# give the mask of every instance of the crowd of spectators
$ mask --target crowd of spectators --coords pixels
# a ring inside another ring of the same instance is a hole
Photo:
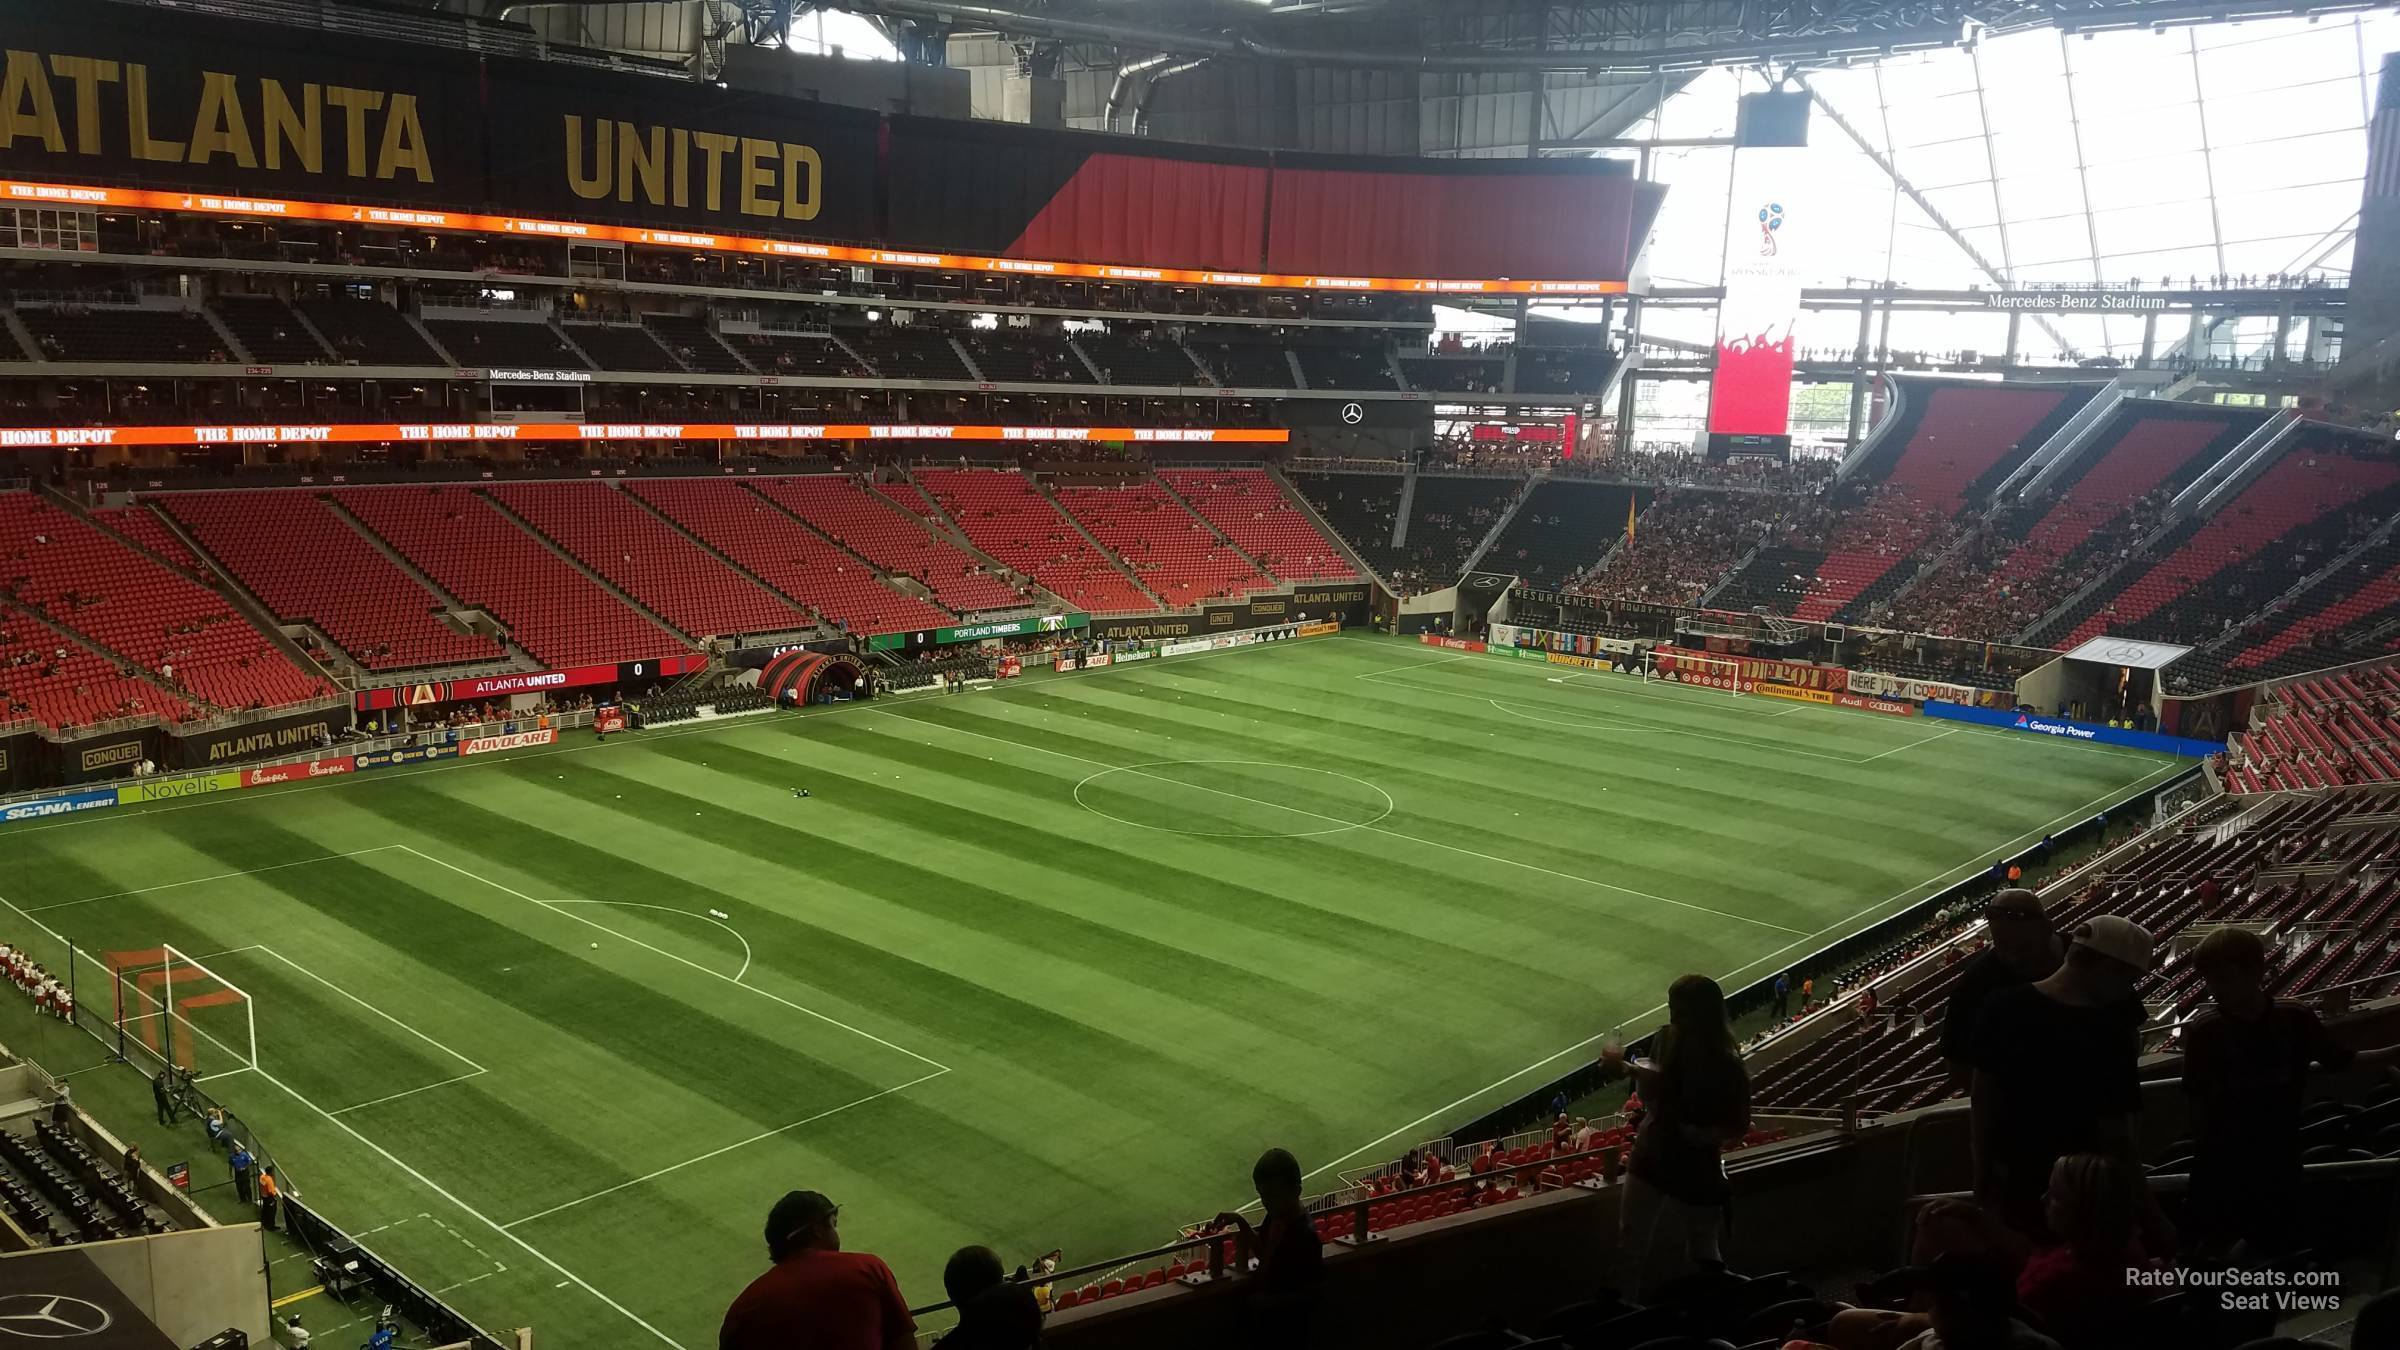
[[[1953,553],[1941,557],[1937,568],[1876,612],[1876,620],[1888,626],[1944,636],[1998,639],[2022,632],[2082,588],[2115,569],[2151,557],[2141,546],[2168,518],[2170,493],[2160,488],[2121,510],[2112,505],[2086,507],[2053,491],[2014,504],[1971,526]],[[2058,525],[2051,517],[2061,510],[2088,516],[2059,535],[2075,541],[2062,557],[2025,536],[2037,524]]]
[[[1844,662],[1855,669],[1882,672],[1905,678],[2011,691],[2022,676],[2055,657],[2055,652],[2045,649],[2007,647],[1976,638],[1908,641],[1897,634],[1863,643]]]
[[[1613,550],[1598,566],[1566,587],[1569,591],[1614,599],[1689,606],[1718,582],[1751,548],[1798,539],[1820,539],[1833,523],[1836,513],[1821,497],[1669,489],[1641,517],[1632,537]]]
[[[1638,443],[1630,448],[1603,448],[1557,466],[1556,472],[1666,486],[1712,487],[1786,493],[1815,493],[1831,483],[1841,464],[1838,456],[1804,455],[1784,460],[1762,456],[1712,458],[1678,445]]]
[[[509,700],[465,700],[452,704],[440,714],[438,724],[449,729],[505,721],[527,721],[593,710],[597,706],[594,695],[586,693],[579,695],[546,695],[536,706],[514,707]]]

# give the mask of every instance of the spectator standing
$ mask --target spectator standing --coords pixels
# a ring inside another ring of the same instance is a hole
[[[227,1160],[238,1200],[245,1204],[254,1203],[253,1174],[255,1160],[244,1144],[237,1140],[229,1144]]]
[[[1238,1229],[1244,1258],[1256,1258],[1256,1269],[1249,1277],[1249,1332],[1241,1344],[1261,1350],[1297,1350],[1308,1345],[1323,1276],[1322,1245],[1301,1199],[1305,1180],[1293,1154],[1278,1147],[1263,1153],[1253,1168],[1253,1182],[1264,1212],[1255,1229],[1243,1215],[1230,1211],[1218,1215],[1219,1224]]]
[[[143,1165],[139,1143],[129,1143],[125,1149],[121,1162],[121,1169],[129,1182],[139,1178]]]
[[[1788,1019],[1791,985],[1789,972],[1778,974],[1773,986],[1774,1010],[1775,1020],[1780,1023]]]
[[[2036,892],[2019,888],[2000,891],[1984,912],[1992,944],[1965,964],[1947,1001],[1939,1046],[1954,1072],[1964,1077],[1969,1071],[1969,1049],[1978,1018],[1993,992],[2045,978],[2057,969],[2062,955],[2060,941]]]
[[[2215,1004],[2185,1031],[2182,1084],[2193,1106],[2195,1150],[2189,1208],[2195,1239],[2215,1256],[2238,1241],[2277,1255],[2287,1249],[2292,1233],[2291,1202],[2300,1182],[2299,1129],[2308,1073],[2312,1065],[2338,1070],[2358,1061],[2388,1063],[2389,1050],[2359,1055],[2334,1041],[2312,1009],[2270,999],[2263,988],[2268,954],[2259,936],[2245,929],[2221,928],[2209,934],[2190,954]]]
[[[771,1207],[764,1232],[772,1267],[750,1283],[729,1307],[720,1330],[719,1350],[915,1350],[915,1329],[889,1265],[871,1254],[843,1252],[838,1231],[839,1208],[819,1192],[793,1190]]]
[[[62,1081],[57,1084],[57,1092],[51,1111],[51,1119],[53,1124],[63,1127],[70,1125],[74,1113],[69,1084]]]
[[[1668,989],[1669,1022],[1655,1035],[1656,1061],[1627,1063],[1647,1109],[1629,1157],[1627,1190],[1620,1207],[1621,1256],[1634,1287],[1646,1290],[1693,1267],[1722,1267],[1720,1235],[1729,1191],[1722,1166],[1722,1148],[1748,1130],[1750,1086],[1724,1006],[1722,990],[1713,979],[1695,974],[1679,978]],[[1670,1240],[1681,1250],[1663,1250]]]
[[[988,1247],[970,1246],[955,1252],[944,1269],[944,1289],[960,1316],[956,1327],[934,1343],[933,1350],[1030,1350],[1039,1346],[1043,1314],[1028,1280],[1007,1281],[999,1256]]]
[[[1979,1015],[1969,1051],[1975,1188],[1979,1198],[2010,1226],[2031,1237],[2046,1232],[2042,1199],[2056,1159],[2071,1153],[2102,1152],[2122,1155],[2130,1150],[2130,1117],[2139,1110],[2138,1033],[2143,1014],[2133,989],[2150,965],[2153,942],[2148,930],[2120,916],[2101,915],[2079,926],[2057,971],[2038,981],[1995,991]]]

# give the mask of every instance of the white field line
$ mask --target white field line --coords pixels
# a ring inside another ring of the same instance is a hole
[[[1853,765],[1865,762],[1860,759],[1764,742],[1683,730],[1581,720],[1564,721],[1527,712],[1502,700],[1463,691],[1435,690],[1406,685],[1394,685],[1412,691],[1457,698],[1476,699],[1511,717],[1534,723],[1603,732],[1613,735],[1667,735],[1700,739],[1735,745],[1773,755],[1794,755]],[[1585,713],[1567,709],[1558,709],[1577,719],[1604,718],[1607,713]]]
[[[471,1072],[447,1078],[351,1105],[333,1109],[327,1114],[338,1115],[384,1104],[424,1092],[482,1076],[485,1071],[479,1068]]]
[[[709,915],[673,907],[648,903],[598,899],[570,899],[550,902],[559,905],[571,905],[580,904],[605,905],[617,908],[644,909],[677,914],[711,924],[730,934],[742,947],[744,959],[740,967],[731,979],[737,983],[741,981],[753,963],[752,949],[744,936],[728,924]]]
[[[950,1067],[874,1034],[756,986],[751,985],[573,912],[571,907],[540,899],[406,844],[395,846],[428,862],[612,936],[819,1021],[841,1029],[938,1070],[946,1071]]]
[[[616,1184],[509,1222],[504,1227],[510,1229],[657,1179],[680,1170],[811,1124],[950,1073],[946,1067],[860,1098],[686,1159],[642,1176]]]
[[[1931,736],[1869,756],[1859,762],[1868,763],[1957,734],[1960,728],[1953,728]]]
[[[1808,711],[1830,713],[1845,717],[1873,717],[1887,723],[1892,720],[1884,715],[1857,710],[1797,703],[1772,713],[1758,712],[1745,707],[1740,699],[1702,686],[1667,686],[1690,691],[1682,694],[1669,694],[1625,687],[1618,683],[1593,683],[1586,687],[1614,697],[1643,698],[1693,708],[1712,694],[1724,699],[1718,709],[1766,719]],[[2155,763],[2153,756],[2075,741],[2051,739],[2058,748],[2089,754]],[[1963,724],[1952,728],[1958,733],[2020,745],[2025,743],[2025,738],[2004,730]],[[1515,661],[1488,667],[1497,672],[1521,668],[1527,675],[1540,672]],[[1454,658],[1414,662],[1411,666],[1443,665]],[[1335,640],[1370,641],[1378,640],[1346,634]],[[1366,674],[1371,675],[1387,674],[1410,668],[1406,666]],[[1396,685],[1419,692],[1438,692],[1416,686]],[[70,817],[61,824],[90,817]]]
[[[1115,765],[1041,745],[1031,744],[911,716],[891,709],[871,709],[897,719],[1051,755],[1105,770],[1122,772],[1315,819],[1498,864],[1515,867],[1720,918],[1789,933],[1801,932],[1780,924],[1678,900],[1497,855],[1490,854],[1373,825],[1360,823],[1149,772],[1141,767]]]
[[[1409,662],[1379,670],[1360,673],[1352,677],[1356,679],[1367,679],[1373,676],[1429,666],[1434,666],[1474,659],[1479,653],[1468,652],[1455,654],[1430,660]]]
[[[329,854],[261,867],[217,874],[31,907],[21,912],[37,913],[106,900],[146,894],[204,883],[231,879],[322,862],[365,855],[395,849],[400,845],[383,845],[359,850]]]
[[[417,1028],[321,976],[303,964],[284,955],[270,946],[260,945],[258,949],[302,975],[318,983],[447,1055],[465,1064],[477,1074],[487,1071],[485,1066]]]

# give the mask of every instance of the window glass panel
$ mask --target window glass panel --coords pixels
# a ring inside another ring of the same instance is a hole
[[[2084,218],[2079,213],[2072,216],[2012,222],[2009,227],[2011,253],[2019,279],[2029,279],[2034,268],[2047,264],[2064,262],[2083,280],[2091,280],[2090,241]]]
[[[2326,81],[2254,93],[2211,96],[2207,104],[2207,126],[2212,143],[2243,144],[2282,137],[2334,131],[2358,125],[2357,88],[2352,81]]]
[[[2177,201],[2204,202],[2207,194],[2206,165],[2203,156],[2196,151],[2092,168],[2089,174],[2090,201],[2096,211]]]
[[[2220,198],[2217,208],[2220,226],[2227,241],[2316,238],[2346,216],[2345,205],[2354,211],[2360,196],[2358,183],[2286,188],[2277,191]]]
[[[2104,254],[2127,254],[2207,244],[2213,247],[2216,233],[2206,204],[2169,203],[2095,212],[2095,224]]]
[[[1956,187],[1927,190],[1924,195],[1937,211],[1954,226],[1964,229],[1992,224],[1997,219],[1990,184],[1979,182]]]
[[[2265,190],[2335,181],[2360,182],[2366,157],[2366,138],[2363,130],[2353,127],[2338,131],[2218,147],[2212,150],[2221,191]],[[2357,195],[2354,191],[2351,206],[2357,206]]]
[[[2203,130],[2197,105],[2188,102],[2107,110],[2085,109],[2082,125],[2086,162],[2094,166],[2156,158],[2200,149],[2203,140]]]
[[[2340,72],[2355,77],[2358,60],[2357,38],[2348,23],[2305,25],[2295,31],[2263,32],[2249,25],[2199,28],[2193,32],[2198,44],[2201,85],[2211,98],[2322,79]]]

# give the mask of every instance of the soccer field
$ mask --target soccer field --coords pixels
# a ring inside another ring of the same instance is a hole
[[[845,1245],[886,1255],[914,1303],[940,1299],[939,1265],[962,1242],[990,1243],[1012,1263],[1057,1245],[1076,1263],[1169,1240],[1175,1225],[1246,1199],[1251,1159],[1277,1143],[1323,1173],[1383,1156],[1571,1068],[1614,1023],[1648,1025],[1669,978],[1693,970],[1744,983],[2172,772],[2163,756],[1678,687],[1358,635],[1243,648],[942,696],[696,725],[521,754],[27,824],[0,832],[0,941],[44,925],[96,952],[176,946],[250,996],[190,1013],[197,1028],[234,1046],[254,1014],[257,1068],[200,1041],[198,1067],[269,1143],[306,1199],[490,1329],[530,1323],[547,1346],[711,1345],[724,1302],[764,1265],[760,1220],[786,1188],[820,1188],[842,1204]],[[131,1069],[87,1081],[148,1112]],[[32,1019],[10,998],[0,1036],[20,1045]],[[196,1178],[222,1178],[187,1128]],[[87,1006],[106,981],[83,968]]]

